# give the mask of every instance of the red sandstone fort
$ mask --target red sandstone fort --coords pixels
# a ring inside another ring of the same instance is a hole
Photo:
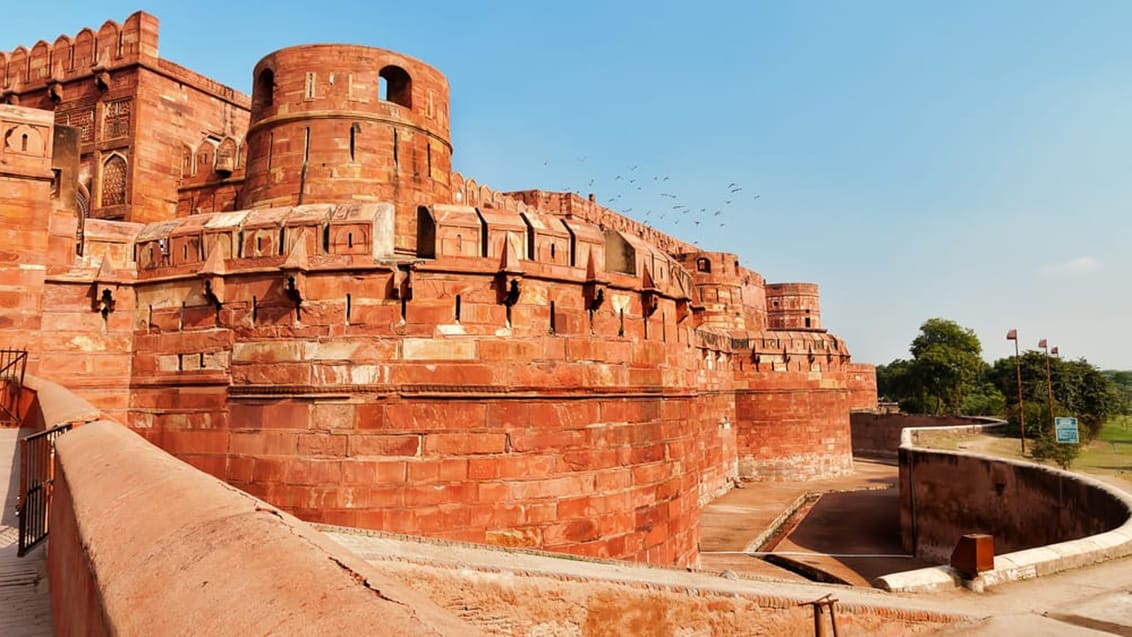
[[[768,283],[733,254],[705,251],[571,192],[499,192],[452,171],[448,83],[440,70],[395,52],[347,44],[299,46],[270,53],[253,68],[250,97],[159,57],[157,19],[140,11],[119,23],[0,54],[0,344],[30,351],[29,372],[65,385],[175,456],[305,520],[662,564],[695,564],[702,506],[738,480],[800,479],[840,474],[851,470],[849,411],[876,405],[873,368],[851,363],[846,344],[823,327],[816,284]]]

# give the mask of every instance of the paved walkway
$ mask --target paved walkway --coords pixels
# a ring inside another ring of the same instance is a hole
[[[745,483],[707,506],[702,514],[701,569],[709,571],[731,570],[749,577],[774,577],[797,581],[809,580],[745,552],[772,551],[803,567],[811,567],[852,585],[869,586],[872,579],[880,575],[933,565],[903,554],[900,539],[898,493],[896,487],[898,469],[894,464],[857,459],[851,475],[810,482],[766,482]],[[806,501],[806,495],[824,494],[819,498]],[[791,509],[800,505],[796,514],[788,515]],[[781,532],[772,533],[781,524]]]
[[[18,523],[15,513],[19,485],[18,470],[18,441],[20,430],[11,428],[0,428],[0,503],[3,507],[0,516],[0,637],[35,637],[52,635],[50,598],[46,584],[45,546],[41,545],[23,558],[17,557],[18,543]]]
[[[851,584],[863,586],[880,574],[918,568],[926,563],[901,556],[896,488],[897,466],[857,459],[852,476],[805,483],[748,483],[709,504],[703,513],[702,568],[708,572],[730,569],[754,581],[774,577],[794,582],[802,578],[753,557],[712,551],[753,552],[755,545],[794,503],[808,492],[832,492],[803,507],[770,543],[774,552],[796,552],[887,555],[894,557],[852,558],[814,555],[790,557],[830,573]],[[883,605],[922,604],[926,607],[984,618],[979,622],[951,627],[940,633],[951,636],[1025,635],[1029,637],[1079,637],[1109,635],[1132,637],[1132,557],[1053,575],[996,586],[981,594],[962,589],[926,594],[889,595]],[[837,594],[843,599],[853,599],[844,589]],[[784,581],[776,590],[792,585]],[[1116,486],[1130,489],[1126,481]]]

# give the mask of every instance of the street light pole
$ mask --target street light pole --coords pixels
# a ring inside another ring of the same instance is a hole
[[[1053,404],[1052,387],[1050,365],[1050,352],[1048,348],[1048,344],[1046,339],[1041,339],[1039,342],[1039,346],[1045,350],[1045,357],[1047,376],[1047,382],[1048,402],[1051,421],[1051,427],[1055,426]]]
[[[1024,434],[1025,430],[1024,409],[1019,354],[1017,335],[1017,329],[1012,329],[1008,331],[1007,340],[1013,340],[1015,345],[1015,360],[1018,394],[1020,431],[1019,434],[1020,438],[1021,452],[1024,457],[1025,453],[1025,443]]]

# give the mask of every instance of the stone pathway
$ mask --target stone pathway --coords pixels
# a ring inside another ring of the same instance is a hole
[[[730,570],[749,577],[771,577],[796,581],[809,581],[802,577],[744,552],[760,550],[786,553],[790,561],[810,566],[857,586],[869,586],[870,580],[878,575],[927,566],[928,562],[897,556],[903,552],[899,544],[899,512],[895,486],[898,470],[894,464],[855,458],[852,475],[807,482],[751,482],[722,496],[705,507],[702,516],[701,569],[710,572]],[[815,501],[802,502],[806,495],[833,492]],[[789,510],[800,504],[798,513],[790,517]],[[780,524],[783,528],[776,536],[773,532]]]
[[[50,596],[47,588],[45,542],[23,558],[17,557],[18,543],[18,523],[15,511],[19,487],[18,466],[18,442],[20,430],[11,428],[0,428],[0,491],[2,507],[0,518],[0,635],[7,637],[35,637],[52,635]]]

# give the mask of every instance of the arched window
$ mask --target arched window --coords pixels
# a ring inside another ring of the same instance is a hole
[[[707,273],[711,273],[711,263],[709,259],[702,257],[696,260],[696,265],[697,271]]]
[[[274,74],[272,70],[264,68],[260,73],[256,80],[253,92],[253,108],[257,109],[261,109],[273,106],[274,80]]]
[[[411,78],[405,70],[397,66],[389,65],[380,70],[378,84],[378,99],[391,102],[407,108],[412,108],[411,89]]]
[[[104,162],[102,171],[101,206],[105,207],[110,206],[122,205],[126,203],[127,183],[127,163],[124,157],[118,154],[114,154]]]

